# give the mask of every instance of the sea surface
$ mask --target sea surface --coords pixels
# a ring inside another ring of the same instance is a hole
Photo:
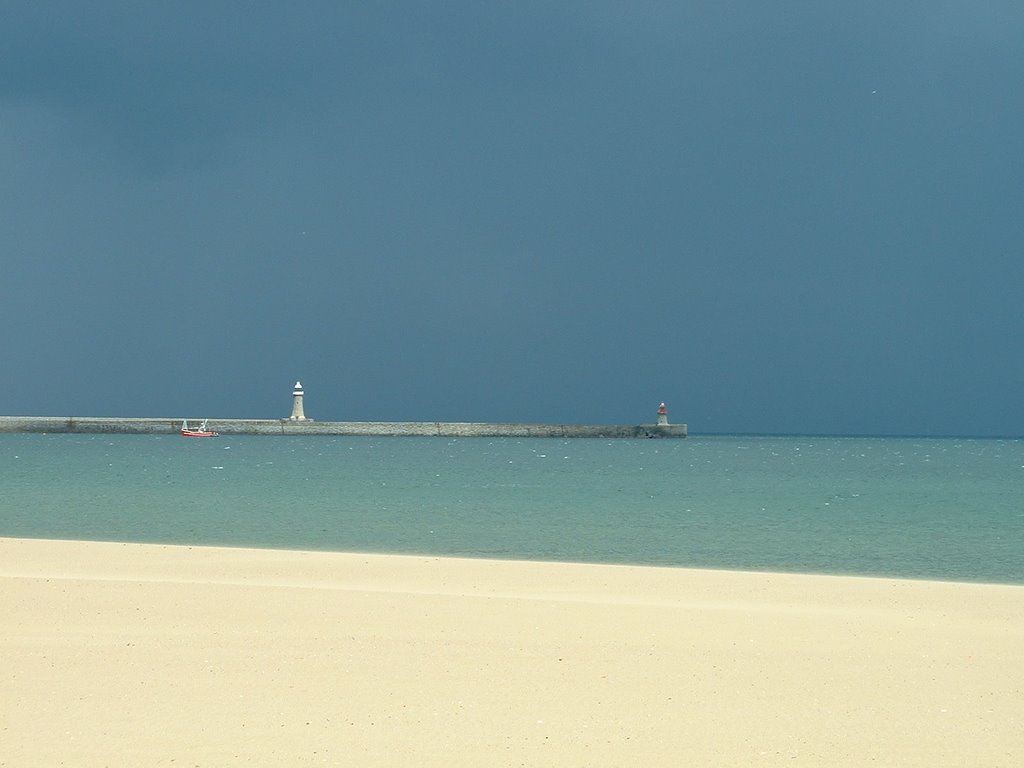
[[[693,436],[685,440],[297,437],[224,436],[214,439],[187,439],[177,436],[0,434],[0,532],[1,536],[351,551],[866,575],[1023,584],[1024,576],[1024,441],[999,439]]]

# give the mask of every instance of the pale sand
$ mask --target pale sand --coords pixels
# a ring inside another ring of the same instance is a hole
[[[1024,587],[670,569],[0,539],[0,766],[774,766],[1024,766]]]

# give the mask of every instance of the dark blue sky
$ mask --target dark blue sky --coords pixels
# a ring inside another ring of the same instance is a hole
[[[176,3],[161,10],[134,3],[0,3],[0,354],[0,414],[272,418],[289,415],[291,383],[303,379],[309,416],[327,420],[494,420],[623,423],[650,422],[660,400],[695,432],[1024,435],[1024,217],[1024,6],[1018,2],[518,2],[504,3]]]

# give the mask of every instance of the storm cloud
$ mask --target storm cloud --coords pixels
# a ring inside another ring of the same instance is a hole
[[[0,320],[4,324],[0,411],[8,414],[269,417],[288,415],[291,383],[303,379],[309,416],[322,419],[492,420],[633,423],[652,420],[660,400],[695,432],[1024,435],[1021,287],[1024,10],[1018,4],[953,2],[832,6],[815,3],[304,3],[290,9],[276,4],[185,3],[156,9],[129,3],[4,3],[0,28]]]

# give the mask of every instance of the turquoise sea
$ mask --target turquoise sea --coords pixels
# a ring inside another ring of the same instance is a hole
[[[0,434],[0,536],[335,550],[870,575],[1024,584],[1024,440],[982,439],[693,436],[686,440],[297,437],[223,437],[199,441],[175,436]]]

